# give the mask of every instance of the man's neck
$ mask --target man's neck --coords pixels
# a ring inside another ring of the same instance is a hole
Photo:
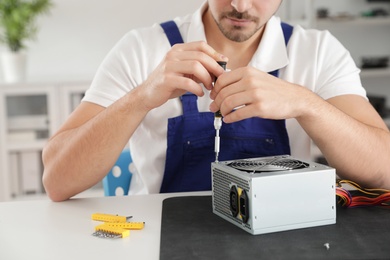
[[[229,58],[228,67],[230,69],[234,69],[240,67],[247,66],[251,60],[258,47],[264,30],[260,30],[254,35],[249,39],[243,42],[236,42],[229,39],[224,36],[218,27],[211,14],[207,9],[202,18],[204,26],[205,33],[208,44],[214,48],[215,50]]]

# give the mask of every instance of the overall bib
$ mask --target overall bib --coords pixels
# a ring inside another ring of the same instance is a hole
[[[165,169],[160,193],[173,192],[196,191],[211,190],[211,162],[215,161],[214,144],[215,133],[214,124],[214,113],[210,112],[199,112],[197,105],[197,96],[191,93],[187,93],[180,97],[183,108],[183,115],[173,118],[168,119],[167,134],[167,149]],[[227,124],[223,123],[220,132],[220,150],[219,159],[220,161],[278,155],[286,154],[290,154],[289,140],[285,125],[285,120],[273,120],[258,118],[250,118],[235,123]],[[161,24],[172,46],[177,43],[184,43],[176,25],[172,20]],[[286,45],[292,33],[292,26],[282,23],[282,27]],[[269,73],[277,77],[278,75],[278,70]]]

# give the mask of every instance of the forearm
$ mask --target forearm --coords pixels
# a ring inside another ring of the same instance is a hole
[[[390,168],[388,163],[390,156],[390,135],[385,127],[379,127],[371,125],[371,122],[362,122],[353,117],[356,115],[348,115],[333,105],[317,97],[318,100],[313,104],[313,109],[311,109],[309,114],[297,119],[301,125],[323,153],[328,162],[331,166],[336,168],[337,173],[340,177],[356,181],[362,185],[369,187],[377,187],[390,188]]]
[[[100,181],[108,172],[133,133],[147,112],[142,106],[138,105],[139,100],[137,100],[136,93],[130,93],[118,101],[89,120],[80,126],[64,130],[52,137],[44,149],[43,154],[44,169],[43,182],[46,190],[50,198],[55,201],[59,201],[67,199],[85,190]]]

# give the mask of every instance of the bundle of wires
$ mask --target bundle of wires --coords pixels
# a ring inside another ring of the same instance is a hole
[[[364,188],[352,181],[346,180],[337,180],[336,185],[336,191],[337,203],[343,207],[349,208],[360,207],[375,206],[379,206],[383,207],[390,208],[390,190],[382,189],[370,189]],[[347,185],[352,186],[353,190],[346,189],[343,185]]]

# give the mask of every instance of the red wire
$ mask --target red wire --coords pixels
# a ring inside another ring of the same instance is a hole
[[[361,190],[359,195],[353,195],[347,190],[342,187],[336,187],[336,194],[339,198],[338,202],[341,206],[349,208],[358,207],[375,206],[379,206],[383,207],[390,208],[390,192],[383,192],[382,194],[372,193],[371,191],[374,189],[370,189],[370,194],[367,194],[365,189],[360,188]],[[377,194],[373,196],[372,194]]]

